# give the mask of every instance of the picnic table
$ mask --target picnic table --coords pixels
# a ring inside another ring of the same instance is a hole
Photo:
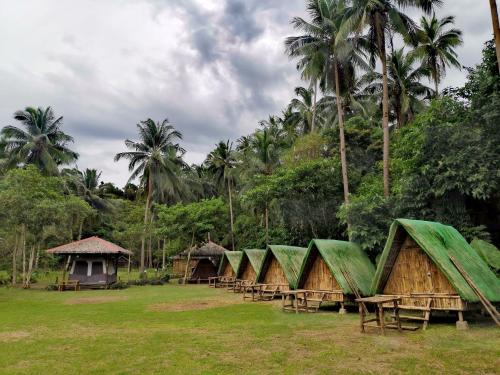
[[[400,333],[403,328],[401,325],[399,314],[399,304],[401,301],[401,297],[393,296],[372,296],[374,297],[357,298],[355,301],[359,304],[360,324],[361,332],[365,333],[365,327],[373,327],[378,328],[381,333],[385,334],[385,328],[397,329]],[[392,304],[394,311],[394,316],[393,314],[394,322],[392,323],[386,323],[384,315],[384,304]],[[368,304],[375,305],[375,318],[367,318],[367,310],[366,305]],[[376,325],[373,324],[374,321]]]
[[[80,281],[76,280],[63,280],[59,282],[58,287],[58,291],[64,291],[69,289],[73,289],[75,291],[79,291],[80,289]]]
[[[300,289],[296,290],[290,290],[281,292],[282,298],[282,307],[284,311],[295,311],[297,314],[299,311],[312,312],[317,312],[322,302],[329,298],[328,297],[333,295],[342,294],[342,291],[326,290],[317,290]]]
[[[276,296],[283,293],[289,286],[286,284],[274,284],[256,283],[251,285],[244,287],[243,294],[243,299],[250,298],[246,296],[247,292],[251,293],[251,297],[252,301],[256,301],[271,300]]]

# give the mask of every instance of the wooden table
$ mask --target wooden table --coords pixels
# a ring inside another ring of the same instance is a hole
[[[375,327],[379,329],[382,334],[385,334],[385,328],[394,328],[401,332],[402,330],[399,314],[399,304],[401,301],[401,297],[391,296],[374,296],[372,297],[359,298],[355,300],[359,304],[360,322],[360,329],[363,334],[365,331],[365,327]],[[385,321],[383,304],[392,304],[394,311],[394,316],[395,322],[387,324]],[[371,318],[367,319],[366,304],[370,304],[375,305],[375,318]],[[372,322],[376,322],[376,326],[370,323]]]
[[[298,295],[303,295],[304,301],[306,301],[306,294],[307,290],[301,290],[295,290],[283,291],[282,294],[282,309],[285,311],[291,311],[295,310],[296,313],[300,312],[299,311]],[[287,306],[286,302],[288,301],[290,302]],[[307,302],[305,302],[306,307],[307,306]]]

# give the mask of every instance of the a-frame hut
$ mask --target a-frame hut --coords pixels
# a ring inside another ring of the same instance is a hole
[[[500,302],[500,281],[488,267],[486,263],[459,233],[455,228],[435,222],[403,219],[396,219],[391,226],[388,239],[378,264],[372,287],[372,294],[395,295],[402,297],[401,306],[410,310],[435,310],[449,310],[458,311],[459,321],[463,321],[463,312],[477,305],[480,300],[477,294],[470,285],[470,281],[489,300],[494,303]]]
[[[293,289],[297,282],[302,263],[307,252],[307,248],[291,246],[277,245],[269,245],[267,248],[262,266],[257,276],[257,282],[265,284],[284,285],[289,285],[283,289]]]
[[[255,282],[262,265],[266,251],[262,249],[244,249],[238,270],[236,275],[237,279],[253,282]]]
[[[173,276],[184,277],[187,269],[187,277],[189,282],[205,282],[209,277],[216,276],[219,268],[220,262],[224,253],[227,249],[211,241],[209,241],[199,247],[188,248],[172,258],[173,268]]]
[[[375,273],[375,268],[368,257],[358,245],[351,242],[335,240],[325,240],[315,239],[310,242],[297,282],[296,289],[303,289],[311,291],[321,291],[338,292],[326,294],[324,298],[328,301],[341,303],[342,310],[344,302],[355,299],[356,295],[365,296],[369,296],[371,284]]]
[[[242,251],[225,251],[220,264],[218,275],[228,277],[235,277],[242,257]]]

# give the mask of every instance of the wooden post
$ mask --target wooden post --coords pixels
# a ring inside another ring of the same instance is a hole
[[[365,311],[363,307],[362,306],[362,302],[359,302],[358,305],[360,317],[360,329],[361,333],[364,333],[365,331],[364,325]]]

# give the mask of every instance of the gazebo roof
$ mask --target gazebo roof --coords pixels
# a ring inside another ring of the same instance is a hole
[[[52,248],[47,250],[47,253],[52,254],[119,254],[132,255],[132,252],[121,247],[108,241],[102,239],[96,236],[94,236],[85,239],[73,242],[67,244]]]

